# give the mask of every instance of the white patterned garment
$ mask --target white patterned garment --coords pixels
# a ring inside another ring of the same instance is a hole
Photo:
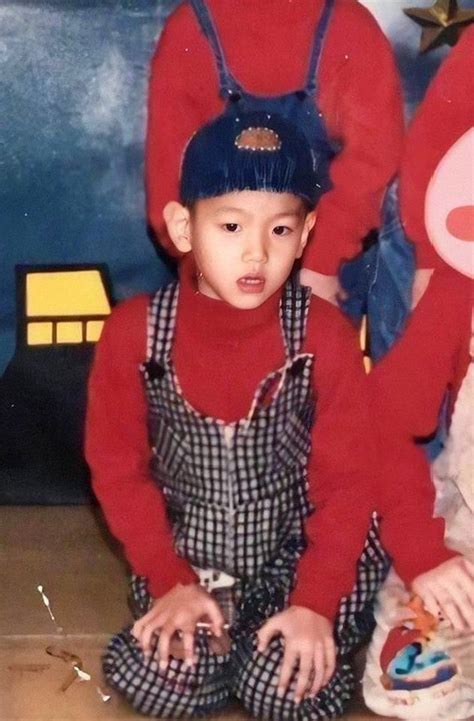
[[[446,518],[446,542],[449,547],[459,551],[474,561],[474,362],[471,362],[457,398],[448,439],[444,450],[433,465],[432,475],[436,488],[435,514]]]

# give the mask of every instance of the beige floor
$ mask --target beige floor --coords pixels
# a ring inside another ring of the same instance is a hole
[[[129,619],[125,603],[126,573],[112,542],[90,507],[0,507],[0,721],[93,721],[143,718],[130,710],[113,692],[109,701],[103,703],[97,690],[99,684],[105,689],[100,673],[100,652],[107,638]],[[55,651],[63,649],[78,656],[82,661],[83,669],[92,677],[90,681],[76,681],[65,691],[60,690],[71,671],[71,664],[45,652],[51,645]],[[343,718],[352,721],[376,720],[376,716],[365,710],[360,702],[355,702],[352,711]],[[214,716],[215,721],[243,721],[249,717],[234,706],[226,714]],[[59,634],[37,589],[41,584],[50,601],[52,613],[63,632]]]

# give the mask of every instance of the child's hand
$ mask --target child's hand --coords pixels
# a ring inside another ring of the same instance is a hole
[[[224,619],[219,606],[209,593],[197,584],[184,585],[178,584],[160,599],[155,600],[150,611],[137,621],[132,628],[132,633],[142,648],[145,655],[150,655],[153,635],[158,631],[159,635],[157,654],[160,668],[164,669],[168,666],[170,651],[170,645],[175,634],[179,634],[183,649],[185,665],[192,666],[195,661],[194,656],[194,635],[198,621],[209,621],[211,632],[217,637],[221,636]]]
[[[418,576],[412,583],[412,588],[415,594],[421,597],[427,610],[435,616],[441,615],[452,624],[456,630],[461,631],[469,629],[474,630],[474,564],[463,557],[458,556],[443,563],[431,570]]]
[[[264,653],[271,639],[277,634],[281,634],[284,639],[284,655],[280,672],[278,687],[278,694],[282,696],[286,691],[296,664],[299,670],[294,695],[294,703],[299,703],[304,696],[316,695],[321,687],[326,685],[335,670],[336,652],[332,626],[326,618],[304,607],[290,605],[288,609],[270,618],[258,631],[258,652]]]

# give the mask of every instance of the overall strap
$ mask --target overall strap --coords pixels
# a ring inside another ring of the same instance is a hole
[[[147,358],[162,364],[167,364],[170,356],[174,335],[179,286],[176,281],[158,290],[152,300],[149,308],[148,321],[147,354]]]
[[[213,20],[209,10],[204,0],[189,0],[191,6],[197,19],[202,32],[207,39],[213,52],[219,76],[220,91],[222,96],[226,97],[240,90],[239,86],[233,77],[228,67],[224,52]]]
[[[287,282],[283,292],[280,309],[281,321],[287,354],[290,359],[299,353],[305,339],[308,313],[311,299],[311,289],[303,286],[299,283],[298,274],[293,274]]]
[[[316,90],[316,79],[318,75],[320,62],[327,30],[331,17],[335,0],[325,0],[325,4],[322,11],[321,16],[315,31],[305,89],[309,94],[313,95]]]

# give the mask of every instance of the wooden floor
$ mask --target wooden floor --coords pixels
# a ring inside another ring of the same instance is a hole
[[[90,507],[0,507],[0,721],[88,721],[133,719],[144,718],[131,710],[121,698],[105,688],[100,671],[100,654],[109,636],[129,620],[126,605],[126,573],[112,542]],[[60,690],[71,671],[71,661],[46,653],[47,648],[58,654],[64,650],[79,657],[83,668],[92,678],[88,681],[76,681],[65,691]],[[365,721],[380,718],[365,710],[361,702],[355,701],[350,711],[343,718],[349,721]],[[211,717],[218,721],[243,721],[250,718],[237,707],[231,707],[226,713]],[[49,600],[55,623],[51,618],[38,590],[41,585]],[[98,688],[112,697],[106,702],[101,699]]]

